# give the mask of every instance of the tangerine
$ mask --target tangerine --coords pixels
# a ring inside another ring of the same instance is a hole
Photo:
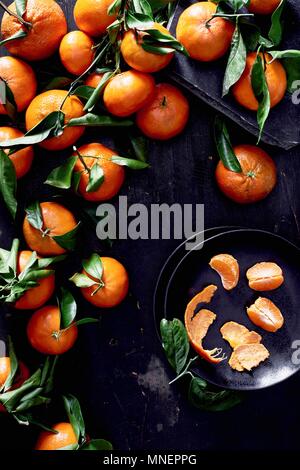
[[[9,155],[10,160],[12,161],[16,174],[17,179],[19,179],[29,172],[31,167],[33,159],[34,154],[32,146],[28,146]],[[0,127],[0,142],[24,136],[24,134],[19,130],[15,128],[9,127]],[[9,149],[3,149],[5,153],[9,154]]]
[[[85,33],[81,31],[71,31],[64,36],[60,44],[59,51],[60,58],[63,65],[69,73],[80,76],[91,64],[93,62],[94,56],[93,46],[94,44],[90,37]]]

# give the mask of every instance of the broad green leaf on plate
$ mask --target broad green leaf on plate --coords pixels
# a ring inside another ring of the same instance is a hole
[[[91,168],[89,172],[89,180],[88,184],[86,188],[86,192],[93,192],[98,190],[103,183],[104,181],[104,172],[102,167],[96,162]]]
[[[77,156],[72,156],[67,158],[65,162],[60,166],[51,171],[44,183],[61,189],[68,189],[72,186],[72,181],[73,171],[77,160]]]
[[[141,170],[146,168],[149,167],[149,164],[143,161],[128,158],[122,157],[116,155],[111,157],[111,161],[116,164],[121,166],[125,166],[131,169],[136,170]]]
[[[60,76],[56,76],[58,77],[54,77],[45,87],[43,91],[45,91],[57,89],[62,89],[68,86],[72,83],[73,79],[68,77]]]
[[[251,75],[251,82],[253,91],[257,100],[259,104],[257,114],[257,121],[259,128],[259,135],[258,142],[259,142],[264,129],[264,127],[270,111],[270,95],[266,80],[263,60],[261,56],[257,54],[256,60],[253,65]]]
[[[15,169],[13,164],[10,159],[4,151],[0,148],[0,191],[6,206],[8,209],[12,217],[15,218],[17,210],[17,202],[16,197],[17,181]]]
[[[89,451],[94,450],[113,450],[113,446],[112,445],[109,441],[101,439],[93,439],[83,445],[80,449],[81,450]]]
[[[169,362],[178,375],[182,371],[186,363],[189,351],[189,343],[187,335],[186,330],[183,324],[180,320],[175,318],[171,321],[165,320],[167,319],[162,319],[160,325],[160,329],[162,340],[162,344],[165,351],[166,356]]]
[[[77,287],[81,288],[85,288],[90,287],[96,284],[96,282],[89,277],[84,274],[76,273],[69,279],[69,280],[74,283]]]
[[[190,383],[188,396],[190,401],[192,405],[204,411],[216,412],[219,411],[225,411],[237,405],[241,402],[243,398],[241,394],[237,392],[228,390],[224,390],[220,389],[217,391],[212,391],[208,389],[207,384],[202,378],[194,377]]]
[[[43,221],[41,210],[39,201],[34,201],[33,203],[28,206],[25,210],[26,213],[26,217],[31,226],[39,230],[42,230],[44,222]]]
[[[243,38],[241,34],[240,27],[237,21],[231,44],[231,48],[225,72],[223,83],[223,89],[222,96],[224,96],[228,93],[230,89],[240,78],[245,69],[246,63],[246,57],[247,53]]]
[[[105,115],[97,115],[92,113],[88,113],[85,115],[77,118],[73,118],[68,122],[67,127],[80,126],[85,126],[106,127],[129,127],[134,125],[133,121],[128,119],[120,119]]]
[[[281,0],[281,2],[273,13],[271,17],[271,26],[268,35],[269,38],[272,43],[272,47],[276,47],[277,46],[281,43],[282,37],[282,26],[281,17],[286,4],[286,0]]]
[[[90,258],[83,260],[82,264],[85,271],[91,276],[100,281],[102,279],[103,271],[103,266],[101,258],[97,253],[93,253],[90,257]]]
[[[63,287],[61,287],[61,295],[59,301],[60,312],[61,318],[61,324],[59,328],[64,329],[71,325],[74,320],[76,316],[77,310],[77,305],[75,300],[73,296],[70,291],[69,291]]]
[[[64,405],[70,422],[73,428],[76,437],[79,443],[83,439],[85,438],[85,426],[79,402],[73,395],[69,394],[70,395],[63,396]]]
[[[53,236],[52,238],[63,248],[69,251],[71,251],[75,249],[77,241],[77,233],[80,227],[81,223],[79,222],[74,229],[62,235]]]
[[[214,130],[214,134],[215,142],[217,148],[218,154],[224,166],[229,170],[237,173],[241,173],[242,169],[240,164],[234,152],[227,129],[225,123],[221,117],[217,116],[215,120]]]

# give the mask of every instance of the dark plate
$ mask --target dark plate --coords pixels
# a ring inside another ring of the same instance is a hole
[[[208,284],[214,284],[218,285],[218,290],[208,307],[217,314],[217,318],[211,327],[204,341],[204,346],[209,349],[216,347],[222,347],[228,358],[232,349],[222,338],[219,330],[224,323],[232,320],[240,323],[262,335],[264,344],[270,353],[270,358],[250,373],[233,371],[225,361],[217,365],[213,365],[200,360],[193,369],[195,374],[220,387],[239,390],[254,390],[271,386],[288,378],[300,369],[300,365],[292,362],[293,349],[291,344],[300,338],[300,268],[300,251],[297,247],[281,237],[265,231],[245,229],[240,229],[217,234],[206,240],[202,249],[185,252],[172,273],[168,272],[168,281],[162,272],[156,291],[155,312],[157,325],[163,317],[170,319],[176,317],[183,320],[184,311],[188,301]],[[263,293],[255,292],[249,288],[245,274],[246,270],[254,264],[263,261],[273,261],[279,264],[283,271],[285,279],[284,283],[279,289]],[[285,319],[284,326],[276,333],[269,333],[253,325],[246,314],[246,307],[254,302],[260,295],[271,299],[281,310]],[[238,286],[230,292],[224,290],[217,273],[210,268],[208,264],[211,257],[219,253],[230,253],[239,261],[241,275]],[[161,295],[164,290],[163,302]]]
[[[186,88],[208,104],[234,121],[252,134],[258,135],[258,130],[255,113],[247,110],[238,105],[230,95],[222,100],[222,85],[226,64],[226,59],[208,63],[204,63],[189,59],[181,54],[177,54],[170,68],[170,78]],[[300,143],[300,127],[294,124],[300,120],[300,106],[292,103],[291,96],[288,92],[282,102],[271,110],[262,139],[266,143],[286,149],[292,148]],[[285,30],[283,44],[277,49],[300,49],[299,25],[300,21],[300,6],[298,0],[288,0],[285,15]],[[193,3],[191,0],[179,0],[175,13],[169,25],[171,32],[175,34],[178,19],[183,10]],[[264,22],[269,25],[268,18]]]

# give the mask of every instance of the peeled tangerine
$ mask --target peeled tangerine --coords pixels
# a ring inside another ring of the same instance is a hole
[[[225,359],[225,355],[219,356],[223,353],[221,348],[215,348],[211,350],[207,350],[203,348],[202,342],[207,333],[210,326],[216,318],[216,314],[210,310],[202,309],[196,313],[194,312],[201,303],[208,304],[212,298],[218,287],[214,285],[209,285],[194,297],[187,305],[185,313],[185,325],[191,345],[202,358],[211,363],[218,363]]]
[[[279,309],[273,302],[266,298],[260,297],[247,309],[247,313],[251,321],[256,325],[269,332],[275,332],[282,327],[284,323],[284,319]]]
[[[228,254],[220,254],[215,256],[210,260],[209,265],[220,275],[223,287],[227,290],[231,290],[236,286],[239,280],[239,266],[237,261],[232,255]]]
[[[249,287],[257,291],[266,291],[273,290],[281,286],[284,281],[282,270],[276,263],[272,262],[262,262],[256,264],[247,270],[246,275],[249,282]]]
[[[245,370],[250,371],[269,357],[269,352],[261,342],[261,336],[254,331],[250,331],[243,325],[231,321],[224,324],[220,330],[223,338],[228,341],[233,350],[233,352],[229,360],[229,364],[232,369],[242,372]]]

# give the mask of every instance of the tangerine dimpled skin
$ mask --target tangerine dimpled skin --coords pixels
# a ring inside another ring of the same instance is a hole
[[[142,72],[153,73],[165,68],[170,62],[174,56],[174,53],[162,54],[156,54],[145,50],[142,46],[143,37],[146,33],[135,31],[131,29],[126,31],[122,40],[120,49],[124,60],[128,65],[134,69]],[[170,35],[170,32],[165,27],[158,23],[154,22],[148,29],[154,29],[164,34]]]
[[[28,290],[15,302],[14,307],[19,310],[24,310],[35,309],[39,308],[43,305],[50,299],[54,292],[55,286],[55,278],[54,274],[49,274],[49,276],[38,281],[38,285]],[[17,269],[17,273],[20,274],[26,267],[32,255],[32,251],[24,250],[19,252],[18,256]]]
[[[31,61],[43,60],[53,55],[58,48],[61,40],[67,31],[67,24],[65,16],[61,8],[58,3],[52,0],[27,0],[26,5],[26,10],[23,16],[24,20],[30,22],[31,26],[27,32],[25,37],[8,42],[5,46],[11,54],[25,59]],[[5,12],[2,19],[1,28],[1,33],[2,39],[7,39],[21,30],[25,30],[24,26],[14,17]],[[14,2],[8,6],[11,11],[16,12],[16,4]]]
[[[247,8],[252,13],[264,15],[267,15],[272,14],[279,5],[281,2],[281,0],[250,0],[250,2]]]
[[[271,108],[277,105],[283,98],[287,89],[287,77],[285,69],[279,60],[273,60],[271,55],[265,52],[264,57],[264,62],[265,76],[270,95],[270,104]],[[247,109],[254,111],[258,111],[258,102],[253,91],[251,81],[251,75],[253,66],[256,59],[256,52],[251,52],[247,54],[246,65],[243,73],[238,81],[232,86],[232,93],[236,101],[241,105]],[[260,55],[263,59],[263,55],[261,52]]]
[[[59,308],[50,304],[38,310],[31,316],[27,326],[27,336],[31,346],[42,354],[57,355],[63,354],[73,347],[78,335],[78,330],[75,324],[66,329],[61,329],[61,316]]]
[[[60,44],[59,51],[60,59],[62,63],[66,70],[72,74],[76,75],[80,75],[92,64],[94,57],[93,47],[94,43],[88,35],[81,31],[72,31],[64,36]]]
[[[119,117],[127,117],[136,112],[144,106],[153,95],[155,91],[155,83],[154,79],[151,75],[133,70],[129,70],[115,76],[109,81],[104,90],[103,99],[107,110],[112,114]]]
[[[42,431],[39,436],[37,442],[35,446],[35,450],[41,451],[45,451],[56,450],[72,445],[76,445],[78,442],[74,432],[74,430],[70,423],[65,422],[61,422],[54,425],[52,429],[58,432],[54,433],[49,431]]]
[[[30,103],[36,94],[37,86],[36,76],[31,66],[20,59],[13,57],[6,56],[4,57],[0,57],[0,76],[3,81],[7,83],[14,97],[18,112],[24,111]],[[0,104],[0,114],[6,115],[7,112],[3,104]]]
[[[97,290],[98,286],[95,280],[95,285],[87,288],[81,288],[82,294],[86,300],[97,307],[106,308],[115,307],[123,301],[127,295],[129,287],[129,280],[127,272],[123,265],[118,261],[116,259],[108,257],[100,257],[103,265],[103,272],[102,279],[104,286]],[[93,280],[94,278],[85,271],[82,272]]]
[[[153,139],[160,140],[167,140],[174,137],[182,132],[186,125],[189,117],[189,104],[187,100],[180,90],[174,86],[166,83],[161,83],[156,86],[155,91],[152,97],[142,108],[137,114],[136,118],[136,122],[140,130],[147,136]]]
[[[279,308],[270,300],[266,298],[260,297],[247,309],[248,316],[252,322],[256,325],[269,332],[275,332],[283,326],[284,322],[284,318]]]
[[[103,201],[108,200],[115,196],[120,190],[125,178],[125,171],[123,167],[112,162],[111,159],[117,153],[112,150],[99,143],[91,143],[82,146],[78,149],[79,153],[83,156],[85,164],[88,168],[92,168],[97,163],[99,163],[103,171],[104,181],[96,191],[88,192],[86,191],[89,180],[89,173],[85,169],[83,164],[79,158],[76,162],[74,170],[81,173],[81,177],[79,183],[78,190],[84,199],[91,201]],[[85,158],[85,156],[89,157],[93,158]]]
[[[77,0],[74,7],[74,17],[76,24],[79,29],[92,36],[98,36],[102,35],[106,32],[106,28],[117,19],[117,14],[109,15],[108,10],[114,0]]]
[[[81,101],[75,95],[67,96],[68,91],[62,90],[49,90],[38,95],[33,99],[27,109],[25,117],[26,129],[28,131],[34,127],[52,112],[59,110],[63,101],[62,111],[65,115],[64,120],[64,124],[66,124],[73,118],[77,118],[83,116],[84,112],[83,109],[84,107]],[[61,135],[49,138],[38,144],[44,148],[51,151],[64,149],[74,144],[83,134],[85,129],[84,126],[77,126],[73,127],[69,127],[64,129]]]
[[[216,12],[217,6],[211,2],[197,2],[192,5],[182,12],[179,18],[176,30],[176,36],[189,53],[190,57],[196,60],[207,62],[216,60],[222,57],[229,49],[235,27],[233,23],[223,18],[218,17],[211,19]]]
[[[26,175],[30,169],[32,164],[34,154],[32,145],[13,153],[9,157],[13,164],[16,174],[17,179],[19,179]],[[0,142],[6,141],[6,140],[18,138],[24,136],[24,133],[19,130],[15,128],[9,127],[0,127]],[[4,149],[5,153],[9,154],[9,149]]]
[[[246,275],[249,283],[249,287],[254,290],[259,291],[268,291],[276,289],[282,285],[284,281],[284,278],[282,270],[276,263],[272,262],[261,262],[256,264],[247,270]]]

